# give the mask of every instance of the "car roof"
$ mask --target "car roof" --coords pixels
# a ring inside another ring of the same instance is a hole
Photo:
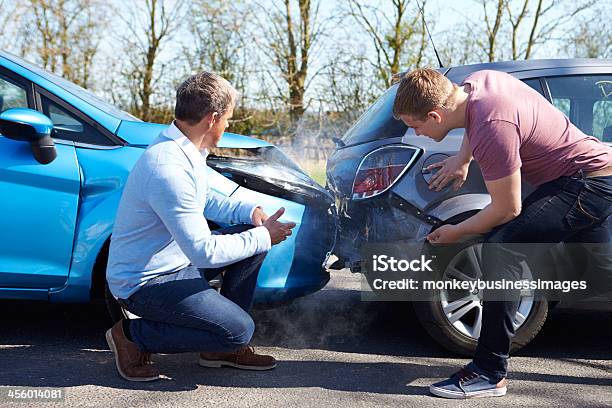
[[[576,59],[544,59],[522,60],[505,61],[464,65],[450,67],[445,73],[446,76],[452,76],[456,78],[464,77],[476,71],[483,70],[496,70],[510,73],[514,73],[522,71],[528,71],[545,69],[562,68],[593,67],[612,67],[612,59]]]
[[[5,51],[0,50],[0,67],[4,67],[37,85],[72,105],[112,133],[115,133],[122,119],[137,120],[134,117],[122,111],[113,105],[103,100],[92,93],[69,81],[21,58]]]

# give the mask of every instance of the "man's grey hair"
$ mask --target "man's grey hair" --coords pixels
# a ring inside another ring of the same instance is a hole
[[[175,118],[193,125],[197,124],[209,113],[216,112],[220,115],[224,114],[235,104],[238,94],[229,82],[217,74],[204,71],[194,75],[185,80],[177,89],[176,95]]]

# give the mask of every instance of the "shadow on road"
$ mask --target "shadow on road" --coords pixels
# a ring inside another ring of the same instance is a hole
[[[433,364],[430,359],[455,357],[435,344],[420,326],[411,308],[402,303],[361,302],[358,291],[329,289],[274,309],[258,309],[253,312],[258,327],[253,343],[257,346],[265,346],[291,349],[289,355],[310,352],[307,361],[281,360],[277,369],[268,373],[247,372],[229,369],[217,370],[204,369],[197,366],[195,354],[163,355],[153,357],[170,379],[149,383],[128,383],[117,376],[113,357],[104,341],[104,332],[111,324],[102,305],[64,305],[18,301],[0,301],[0,386],[42,386],[65,387],[90,384],[114,388],[159,391],[181,391],[194,389],[201,385],[249,388],[269,388],[317,387],[336,390],[391,394],[425,394],[427,388],[410,384],[422,378],[443,378],[457,369],[456,361],[445,365]],[[562,309],[552,311],[546,325],[538,337],[518,355],[526,357],[562,359],[574,364],[606,370],[605,365],[594,362],[573,360],[612,360],[612,331],[610,311]],[[610,386],[612,381],[606,379],[513,371],[512,378],[520,380]],[[351,353],[341,361],[314,361],[312,350]],[[423,364],[400,360],[405,357],[427,357]],[[376,362],[376,355],[394,357],[394,362],[384,361]],[[368,355],[367,362],[359,361],[359,354]]]

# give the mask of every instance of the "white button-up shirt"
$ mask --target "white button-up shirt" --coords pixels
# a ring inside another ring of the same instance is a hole
[[[107,279],[111,292],[115,297],[125,299],[135,292],[150,279],[160,275],[177,271],[191,264],[199,268],[212,268],[221,267],[270,250],[271,244],[269,232],[264,226],[256,227],[238,234],[212,235],[204,215],[213,221],[233,223],[250,223],[256,204],[242,202],[222,195],[210,189],[207,181],[206,150],[202,154],[195,146],[173,123],[149,146],[133,168],[127,180],[119,206],[111,240],[107,271]]]

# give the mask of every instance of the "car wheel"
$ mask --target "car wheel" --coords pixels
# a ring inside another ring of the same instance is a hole
[[[466,356],[472,356],[476,348],[482,322],[482,293],[472,293],[468,291],[455,291],[439,290],[430,294],[433,301],[418,301],[413,303],[413,307],[419,320],[427,332],[441,345],[452,352]],[[521,293],[518,309],[514,319],[515,333],[511,347],[511,352],[515,352],[526,345],[535,337],[542,327],[546,319],[548,311],[548,305],[546,301],[535,300],[533,292],[526,291]],[[451,256],[438,259],[442,263],[437,270],[444,270],[443,278],[453,278],[459,280],[474,280],[482,276],[481,263],[482,243],[470,243]],[[523,263],[523,278],[531,278],[531,271],[529,265]]]

